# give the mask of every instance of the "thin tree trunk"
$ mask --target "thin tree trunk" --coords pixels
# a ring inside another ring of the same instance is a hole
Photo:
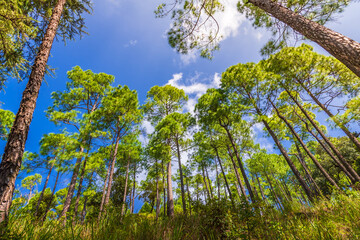
[[[234,203],[231,191],[230,192],[230,188],[225,174],[224,168],[223,168],[221,160],[219,156],[218,150],[217,148],[213,146],[215,150],[217,158],[218,161],[220,166],[221,172],[222,172],[226,187],[228,191],[230,199],[233,205],[234,205]],[[226,194],[226,191],[225,192]]]
[[[84,223],[86,216],[86,209],[88,198],[88,196],[85,197],[85,198],[83,207],[81,215],[81,220],[82,224]],[[91,187],[93,179],[93,176],[95,172],[93,172],[90,177],[88,184],[88,188],[87,186],[88,189]]]
[[[203,168],[205,169],[206,177],[207,180],[209,185],[209,189],[211,197],[212,200],[214,198],[213,193],[212,185],[209,177],[208,171],[206,166]]]
[[[45,221],[47,216],[48,211],[49,211],[54,198],[56,187],[58,182],[59,174],[60,176],[60,171],[57,171],[57,174],[55,182],[53,188],[51,197],[49,202],[46,208],[44,215],[42,219],[42,221]]]
[[[297,79],[296,80],[305,90],[311,98],[315,101],[317,105],[321,107],[321,108],[335,123],[339,128],[343,130],[343,131],[355,145],[358,151],[360,151],[360,141],[349,131],[347,127],[342,124],[335,118],[333,118],[334,116],[330,111],[330,110],[323,105],[319,100],[303,83]]]
[[[295,112],[296,114],[299,118],[305,125],[310,134],[315,138],[325,151],[333,160],[337,165],[345,174],[350,180],[351,182],[355,182],[355,178],[349,173],[345,167],[337,158],[328,148],[323,142],[310,128],[308,123]]]
[[[36,217],[38,213],[39,207],[44,195],[49,179],[54,165],[53,163],[50,167],[50,168],[47,175],[46,181],[45,181],[43,189],[39,197],[36,208],[34,215],[34,217]]]
[[[181,162],[181,156],[179,143],[177,137],[175,140],[177,150],[177,154],[179,166],[180,177],[181,189],[182,204],[183,208],[183,213],[186,214],[186,208],[185,191],[183,178],[183,174]]]
[[[271,192],[272,192],[276,202],[281,210],[283,210],[283,208],[282,204],[281,204],[278,196],[275,191],[275,189],[274,189],[271,181],[269,177],[265,171],[265,177],[267,180],[269,184]]]
[[[132,196],[131,211],[132,215],[134,212],[134,208],[135,198],[136,182],[136,174],[137,166],[137,162],[135,161],[134,165],[133,180],[133,185]]]
[[[188,196],[189,208],[190,216],[192,213],[191,207],[191,203],[192,201],[191,196],[188,183],[188,178],[186,178],[186,184]]]
[[[251,201],[254,202],[255,202],[255,200],[253,192],[247,176],[245,170],[245,169],[241,160],[236,146],[231,133],[230,132],[228,128],[223,126],[226,131],[233,148],[235,156],[236,156],[241,172],[245,182],[245,184],[249,193]]]
[[[174,215],[174,206],[173,195],[172,186],[172,182],[171,175],[172,177],[171,164],[171,158],[167,164],[167,200],[167,206],[168,204],[167,209],[168,207],[167,212],[168,217],[173,217]]]
[[[108,168],[104,183],[103,189],[102,198],[99,211],[98,220],[99,221],[100,221],[104,206],[106,193],[108,182],[108,178],[110,174],[111,166],[112,161],[109,161],[108,166]]]
[[[111,167],[109,175],[108,185],[105,199],[104,204],[104,208],[109,203],[111,191],[112,185],[112,183],[114,171],[117,155],[120,138],[119,133],[117,133],[117,134],[114,151],[113,152],[113,157],[111,165]]]
[[[46,66],[59,23],[66,0],[58,0],[58,1],[53,9],[52,14],[43,39],[33,65],[29,79],[29,80],[23,93],[21,102],[8,138],[0,166],[0,222],[7,220],[9,210],[11,205],[13,193],[15,188],[15,182],[21,166],[23,154],[29,130],[30,124],[32,120],[41,84],[45,74]]]
[[[328,145],[337,156],[341,162],[352,176],[354,177],[356,182],[360,181],[360,177],[352,167],[344,158],[334,145],[332,144],[321,130],[309,115],[305,109],[302,106],[289,91],[287,88],[284,88],[287,93],[289,96],[299,108],[301,111],[314,127]]]
[[[216,171],[216,178],[218,193],[218,199],[220,200],[221,199],[220,190],[220,183],[218,175],[218,166],[217,161],[215,161],[216,169],[215,167]]]
[[[121,216],[125,215],[124,214],[124,210],[126,202],[127,190],[129,171],[130,159],[128,159],[126,170],[125,185],[123,199],[122,207],[121,212]]]
[[[76,161],[71,180],[69,186],[66,198],[63,209],[61,213],[58,218],[60,219],[60,218],[64,216],[64,223],[66,220],[66,214],[70,207],[71,201],[74,193],[76,182],[80,167],[82,159],[82,157],[78,157]],[[81,145],[80,150],[80,155],[83,153],[84,149]]]
[[[80,176],[80,178],[77,193],[77,194],[74,206],[74,219],[76,219],[77,218],[78,208],[79,203],[82,189],[82,186],[85,174],[87,160],[88,158],[89,150],[87,150],[86,156],[84,160]]]
[[[158,220],[160,213],[160,201],[159,186],[159,182],[158,167],[158,163],[156,158],[156,164],[155,162],[156,170],[156,221]]]
[[[271,0],[249,0],[248,2],[260,8],[274,17],[283,22],[307,38],[315,42],[344,64],[360,78],[360,44],[357,42],[347,37],[328,28],[306,18],[290,10]]]
[[[240,187],[241,192],[240,192],[238,187],[236,188],[238,192],[239,198],[240,198],[240,200],[243,195],[247,202],[248,200],[247,196],[245,190],[245,189],[241,181],[237,168],[236,164],[233,158],[233,155],[231,151],[230,146],[227,145],[227,147],[228,153],[232,162],[235,174],[235,175],[237,179],[238,184]]]
[[[269,100],[276,112],[278,117],[285,123],[292,134],[297,140],[310,158],[323,175],[336,189],[341,190],[340,188],[335,181],[322,166],[317,160],[313,154],[310,151],[300,137],[296,132],[293,127],[287,120],[278,110],[274,103],[269,99]]]
[[[206,192],[209,198],[210,200],[211,198],[211,197],[208,187],[205,174],[204,167],[203,165],[202,167],[203,181],[205,186]]]
[[[256,177],[260,191],[263,201],[266,201],[266,197],[265,197],[263,189],[260,183],[258,175],[256,173]]]
[[[166,216],[167,210],[166,194],[166,189],[165,176],[164,167],[164,163],[162,160],[162,169],[163,185],[163,202],[164,212],[164,216]]]

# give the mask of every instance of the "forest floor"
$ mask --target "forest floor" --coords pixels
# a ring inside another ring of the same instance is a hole
[[[177,212],[174,217],[170,219],[161,217],[156,221],[154,213],[129,214],[122,218],[114,211],[99,222],[95,219],[88,219],[85,224],[77,224],[69,220],[65,226],[62,222],[55,220],[48,220],[41,224],[31,219],[25,214],[13,214],[9,219],[7,227],[3,227],[0,239],[93,239],[132,239],[137,240],[142,239],[146,240],[157,239],[209,239],[312,239],[316,240],[325,239],[360,239],[360,194],[356,192],[351,192],[346,195],[340,195],[321,200],[311,206],[306,206],[294,201],[286,206],[281,211],[263,203],[249,205],[245,203],[233,207],[229,201],[212,201],[204,205],[200,203],[194,205],[191,214],[185,215]]]

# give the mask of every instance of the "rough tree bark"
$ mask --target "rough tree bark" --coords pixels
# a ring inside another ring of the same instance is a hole
[[[33,65],[29,80],[23,93],[21,102],[8,138],[0,166],[0,223],[7,219],[12,200],[16,179],[21,166],[24,149],[36,104],[42,81],[44,77],[46,69],[46,66],[59,23],[66,0],[59,0],[56,4],[52,12],[52,14],[43,39]]]
[[[344,64],[345,65],[358,76],[360,77],[360,44],[357,42],[349,38],[326,27],[308,19],[282,6],[275,1],[269,0],[248,0],[248,2],[258,7],[289,26],[307,38],[315,42]]]

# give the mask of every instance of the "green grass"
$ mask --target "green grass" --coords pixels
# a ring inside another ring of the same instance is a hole
[[[42,225],[23,213],[14,214],[10,217],[7,227],[2,229],[1,239],[82,239],[106,240],[119,239],[149,240],[154,239],[256,239],[312,239],[316,240],[345,239],[360,239],[360,194],[352,191],[348,196],[340,195],[327,200],[320,200],[311,207],[305,207],[297,203],[289,204],[284,213],[263,204],[253,205],[240,204],[235,210],[229,203],[223,201],[210,203],[206,205],[196,204],[192,215],[187,216],[177,213],[173,219],[161,218],[157,222],[153,214],[138,214],[128,215],[122,219],[116,211],[107,215],[104,219],[99,222],[90,220],[83,224],[73,224],[70,220],[65,225],[55,220],[47,221]]]

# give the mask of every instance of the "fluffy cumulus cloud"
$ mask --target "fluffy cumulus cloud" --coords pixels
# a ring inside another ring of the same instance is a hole
[[[206,93],[207,89],[212,88],[220,88],[220,75],[217,73],[210,77],[203,77],[201,73],[196,73],[194,77],[184,79],[183,73],[177,73],[173,74],[173,78],[169,80],[167,84],[178,88],[183,90],[190,97],[183,109],[187,112],[193,113],[196,104],[199,97]]]

